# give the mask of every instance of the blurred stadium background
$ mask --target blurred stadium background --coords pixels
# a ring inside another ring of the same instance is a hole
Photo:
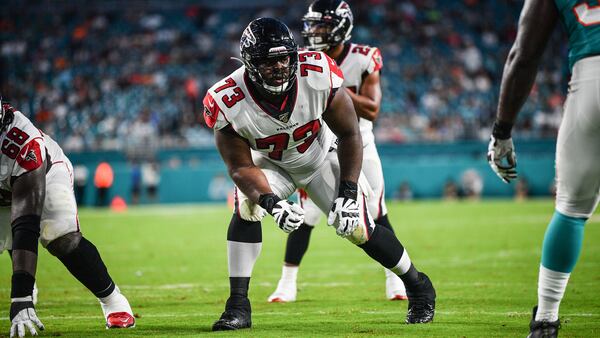
[[[1,93],[58,142],[77,166],[76,179],[82,206],[97,204],[93,175],[99,162],[108,161],[114,172],[114,182],[107,192],[109,200],[118,195],[128,203],[224,201],[231,185],[214,145],[211,131],[203,124],[201,100],[207,87],[240,65],[229,57],[239,55],[239,33],[252,18],[263,16],[279,17],[291,27],[300,42],[301,18],[309,2],[272,0],[248,1],[232,0],[210,1],[14,1],[4,1],[0,22]],[[568,72],[564,33],[558,32],[547,55],[532,95],[520,117],[515,133],[522,180],[513,186],[503,185],[485,165],[486,140],[494,115],[503,63],[514,37],[521,1],[405,1],[366,0],[351,2],[355,18],[353,41],[380,47],[384,57],[382,113],[374,129],[386,175],[386,197],[401,199],[472,195],[495,196],[530,195],[552,195],[554,138],[560,121]]]
[[[42,129],[58,141],[75,166],[75,187],[84,233],[96,243],[113,275],[129,299],[138,319],[137,329],[124,332],[104,331],[96,302],[45,250],[40,250],[38,312],[49,330],[43,334],[93,338],[102,335],[137,336],[195,336],[209,330],[227,298],[225,234],[231,211],[224,205],[233,187],[202,117],[201,102],[207,87],[237,67],[240,32],[253,17],[272,16],[287,22],[300,42],[301,17],[310,1],[291,0],[63,1],[33,0],[3,0],[0,15],[0,92]],[[461,0],[349,0],[355,17],[353,41],[380,47],[384,58],[382,111],[374,129],[384,169],[390,216],[399,236],[408,246],[414,261],[433,278],[438,290],[438,310],[435,324],[415,327],[402,325],[407,303],[384,302],[382,270],[330,231],[316,231],[299,282],[301,301],[281,306],[265,303],[279,276],[285,236],[268,218],[263,225],[264,249],[255,269],[251,290],[255,328],[243,334],[260,337],[305,336],[338,336],[493,337],[524,336],[536,295],[536,282],[542,236],[553,209],[554,149],[569,75],[565,34],[558,28],[543,61],[533,92],[514,130],[521,180],[506,186],[489,169],[485,157],[504,61],[516,33],[516,24],[523,1]],[[599,268],[600,247],[590,245],[600,232],[596,215],[588,225],[584,250],[561,309],[565,336],[600,336],[600,304],[592,295],[600,293]],[[0,259],[0,295],[7,301],[9,292],[9,259]],[[119,213],[91,206],[112,204],[117,209],[136,204],[150,204]],[[8,319],[0,318],[0,338],[8,332]],[[209,203],[205,205],[175,206],[171,203]]]

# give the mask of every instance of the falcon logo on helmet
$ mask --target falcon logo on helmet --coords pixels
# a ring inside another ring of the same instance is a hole
[[[316,0],[309,6],[308,11],[303,18],[304,27],[302,33],[305,45],[308,49],[313,50],[323,51],[348,41],[351,37],[351,32],[353,28],[353,16],[350,7],[345,1],[339,0]]]
[[[246,47],[246,48],[256,44],[256,38],[253,33],[249,25],[244,31],[241,38],[241,46]]]
[[[252,21],[245,30],[240,41],[240,51],[241,57],[249,77],[258,87],[263,89],[272,94],[279,95],[289,90],[296,79],[296,73],[298,61],[298,48],[291,32],[287,26],[278,20],[271,18],[259,18]]]

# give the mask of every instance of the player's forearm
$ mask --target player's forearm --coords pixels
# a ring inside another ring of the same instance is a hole
[[[35,281],[37,266],[38,239],[40,234],[40,216],[29,215],[19,218],[12,223],[13,231],[12,256],[11,254],[13,272],[11,280],[11,298],[19,298],[31,296],[33,291],[33,285]]]
[[[12,246],[13,251],[12,256],[13,267],[12,290],[12,298],[30,296],[33,289],[33,282],[35,278],[37,263],[38,241],[40,234],[40,229],[42,209],[45,198],[46,185],[45,174],[45,164],[38,168],[21,176],[13,182],[11,214]]]
[[[528,97],[535,80],[539,62],[539,58],[528,58],[517,50],[513,49],[510,53],[506,63],[502,79],[499,101],[497,112],[497,120],[511,125],[514,124],[520,110]]]
[[[231,169],[229,173],[236,186],[254,203],[258,203],[260,195],[272,193],[270,186],[263,172],[257,166],[251,166],[247,167],[242,167]]]
[[[348,92],[351,98],[358,117],[364,118],[370,121],[375,121],[378,116],[380,105],[374,100],[366,96],[356,94],[348,90]]]
[[[338,136],[338,158],[340,166],[340,181],[349,181],[357,183],[362,165],[362,141],[359,131],[351,134],[342,136]]]
[[[547,43],[558,19],[558,12],[554,1],[534,0],[526,0],[520,16],[517,36],[507,59],[503,73],[497,115],[497,121],[504,125],[503,130],[510,132],[510,128],[514,123],[520,110],[528,97],[535,80],[537,70]]]

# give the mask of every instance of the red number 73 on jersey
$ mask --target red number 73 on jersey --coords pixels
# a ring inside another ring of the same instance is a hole
[[[283,155],[283,151],[288,149],[290,134],[286,133],[280,133],[268,137],[255,140],[257,149],[270,149],[269,158],[276,160],[281,160]],[[295,143],[296,142],[303,140],[303,143],[297,146],[296,149],[299,153],[304,153],[311,145],[321,129],[321,122],[318,120],[313,120],[304,125],[297,128],[292,132],[292,137]]]

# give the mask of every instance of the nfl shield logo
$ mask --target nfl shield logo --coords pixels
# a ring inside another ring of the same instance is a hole
[[[284,123],[286,123],[288,122],[290,117],[290,113],[288,112],[289,113],[285,113],[279,114],[277,118]]]

